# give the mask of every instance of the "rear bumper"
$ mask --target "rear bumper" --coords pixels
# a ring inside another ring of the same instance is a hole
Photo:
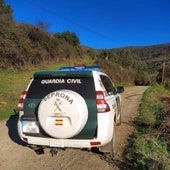
[[[29,144],[34,145],[46,146],[50,147],[65,148],[88,148],[97,147],[105,145],[110,142],[113,136],[113,121],[110,120],[113,120],[113,114],[109,114],[111,115],[108,117],[103,114],[100,113],[98,116],[98,124],[97,137],[93,139],[62,139],[48,138],[38,137],[28,136],[22,133],[22,123],[21,123],[19,118],[18,122],[18,132],[21,139]]]
[[[101,146],[99,145],[90,146],[92,145],[90,144],[92,141],[97,142],[97,140],[84,140],[62,139],[45,138],[29,137],[27,137],[27,140],[28,144],[32,144],[36,145],[52,147],[63,148],[89,148],[97,146]]]

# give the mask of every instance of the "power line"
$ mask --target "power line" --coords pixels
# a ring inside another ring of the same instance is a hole
[[[107,36],[95,31],[84,26],[75,22],[74,22],[71,20],[61,15],[60,15],[55,11],[50,10],[41,5],[34,2],[30,0],[29,0],[25,0],[28,2],[29,1],[29,5],[31,3],[33,6],[37,8],[37,7],[43,11],[53,15],[72,24],[78,27],[94,34],[98,36],[113,42],[118,45],[122,45],[123,47],[123,44]]]

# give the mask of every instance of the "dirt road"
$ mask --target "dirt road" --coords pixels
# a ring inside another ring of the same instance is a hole
[[[25,145],[19,138],[17,132],[17,128],[16,126],[18,117],[16,116],[11,117],[9,120],[0,122],[0,168],[4,170],[42,170],[40,169],[47,170],[73,170],[77,169],[86,170],[86,169],[91,170],[111,170],[124,169],[124,165],[122,161],[122,154],[124,150],[128,143],[128,136],[134,131],[133,122],[134,118],[138,115],[138,107],[141,101],[142,96],[147,87],[143,87],[137,86],[139,87],[130,87],[126,88],[122,96],[122,125],[117,128],[117,143],[118,141],[117,153],[115,156],[114,160],[110,160],[102,155],[92,152],[84,151],[77,149],[73,149],[59,150],[57,156],[52,157],[49,148],[45,149],[45,153],[41,155],[37,155],[34,151],[25,146]]]

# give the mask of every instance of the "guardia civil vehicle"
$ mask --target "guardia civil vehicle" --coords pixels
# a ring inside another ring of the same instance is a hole
[[[100,66],[84,66],[80,67],[62,67],[56,71],[35,72],[27,88],[21,94],[18,105],[19,112],[18,131],[20,138],[27,143],[29,147],[33,148],[38,153],[43,153],[43,149],[50,146],[52,155],[56,154],[59,148],[76,148],[85,149],[98,148],[99,151],[103,153],[109,153],[112,157],[115,149],[115,126],[121,123],[121,98],[120,93],[124,92],[124,88],[120,86],[116,88],[114,84],[108,75],[102,72]]]

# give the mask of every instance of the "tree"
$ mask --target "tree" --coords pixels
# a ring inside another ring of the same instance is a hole
[[[35,25],[38,29],[48,32],[49,26],[50,25],[46,22],[40,20],[38,21],[37,22]]]
[[[4,4],[4,0],[0,0],[0,23],[4,24],[7,23],[11,22],[12,21],[13,23],[13,19],[12,15],[13,11],[11,7],[9,6],[11,5],[6,5]]]
[[[76,34],[69,31],[65,31],[67,32],[59,33],[57,33],[53,35],[59,38],[57,39],[61,39],[64,40],[70,44],[71,45],[76,46],[80,45],[80,43],[79,39]]]

